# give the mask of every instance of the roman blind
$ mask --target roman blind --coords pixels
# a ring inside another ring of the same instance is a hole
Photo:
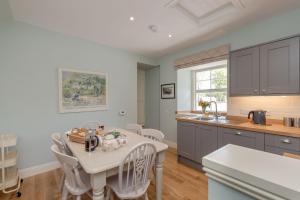
[[[178,69],[190,67],[202,64],[204,64],[217,61],[228,59],[229,55],[230,47],[231,46],[227,44],[225,45],[220,46],[216,48],[215,48],[200,52],[196,54],[182,58],[176,60],[175,63],[175,68]]]

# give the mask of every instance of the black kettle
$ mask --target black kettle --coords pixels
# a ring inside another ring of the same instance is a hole
[[[250,119],[251,114],[253,115],[252,118],[253,123],[257,124],[266,125],[266,112],[268,111],[258,110],[253,110],[255,111],[250,111],[248,114],[248,119]]]

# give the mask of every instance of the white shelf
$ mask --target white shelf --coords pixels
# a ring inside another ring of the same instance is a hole
[[[4,156],[5,160],[3,162],[2,159],[2,153],[0,153],[0,166],[4,166],[4,168],[15,166],[17,163],[17,151],[15,150],[13,151],[11,151],[5,152]]]
[[[18,175],[17,171],[18,171],[16,167],[9,167],[11,168],[6,168],[5,171],[5,183],[3,183],[3,179],[2,174],[1,172],[0,179],[0,189],[4,189],[12,187],[17,185],[18,183],[18,177],[19,179]]]
[[[17,140],[17,139],[16,135],[12,134],[0,134],[0,148],[3,143],[4,147],[9,147],[16,146]]]

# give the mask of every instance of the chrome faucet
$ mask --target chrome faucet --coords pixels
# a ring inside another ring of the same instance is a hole
[[[218,120],[219,114],[218,116],[217,102],[215,101],[211,101],[209,102],[210,104],[213,103],[215,104],[215,115],[214,115],[216,120],[217,118]]]

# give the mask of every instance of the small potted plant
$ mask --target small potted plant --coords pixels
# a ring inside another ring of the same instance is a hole
[[[207,107],[210,107],[210,102],[206,101],[204,101],[201,99],[198,103],[198,105],[202,107],[202,113],[205,115],[207,115],[206,111]]]

